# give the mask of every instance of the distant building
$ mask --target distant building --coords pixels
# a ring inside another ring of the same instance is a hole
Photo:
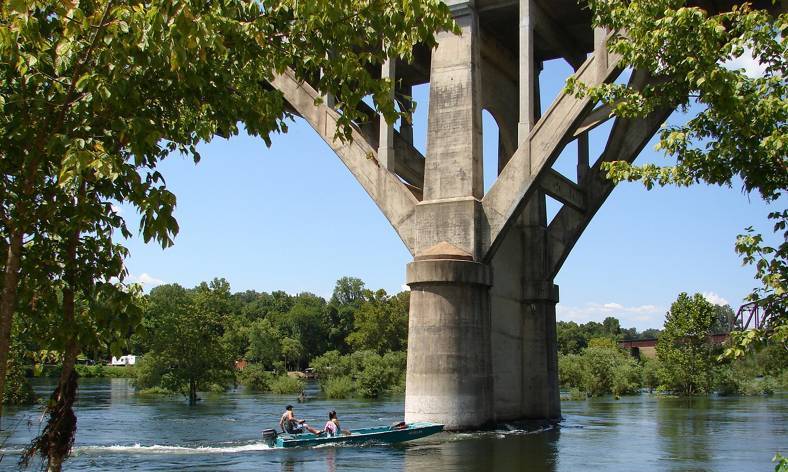
[[[135,365],[137,356],[133,355],[123,355],[125,356],[117,357],[113,356],[111,360],[111,365],[118,366]]]

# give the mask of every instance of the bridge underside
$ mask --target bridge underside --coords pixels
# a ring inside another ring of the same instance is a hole
[[[398,130],[367,108],[368,121],[356,125],[351,144],[333,140],[339,114],[330,97],[315,105],[319,92],[287,72],[273,81],[295,112],[309,122],[340,157],[391,223],[415,259],[407,267],[407,281],[411,288],[405,420],[445,423],[448,429],[472,429],[496,422],[527,419],[556,419],[560,418],[555,320],[558,291],[553,279],[588,223],[613,189],[600,170],[601,162],[614,160],[633,161],[671,111],[665,109],[639,121],[611,118],[608,108],[562,92],[540,117],[539,74],[543,61],[561,58],[571,65],[577,78],[590,86],[615,80],[620,73],[619,58],[606,51],[607,31],[591,28],[589,11],[574,0],[490,0],[460,1],[448,1],[463,35],[440,33],[436,49],[417,48],[414,64],[386,63],[380,73],[397,84],[394,100],[406,108],[414,85],[430,82],[427,149],[426,157],[414,148],[411,123],[402,123]],[[488,110],[499,126],[498,177],[490,190],[483,192],[481,110]],[[615,120],[603,152],[592,162],[587,133],[609,119]],[[577,175],[565,176],[551,169],[559,154],[570,144],[577,148]],[[546,213],[546,195],[564,205],[548,224]],[[632,70],[629,85],[638,88],[648,84],[649,75]]]

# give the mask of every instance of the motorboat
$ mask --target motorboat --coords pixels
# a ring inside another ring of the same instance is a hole
[[[267,429],[262,432],[264,442],[269,446],[279,448],[306,447],[327,444],[344,444],[379,443],[386,444],[397,443],[426,437],[442,431],[445,425],[426,422],[419,422],[409,423],[402,422],[387,426],[354,429],[348,433],[333,435],[322,432],[318,434],[306,433],[293,434],[287,433],[278,433],[272,429]]]

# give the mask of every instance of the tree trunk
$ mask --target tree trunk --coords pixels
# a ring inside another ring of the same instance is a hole
[[[74,340],[70,341],[63,358],[63,369],[60,376],[56,393],[60,393],[55,400],[57,405],[52,414],[53,419],[58,413],[57,426],[49,430],[47,438],[50,444],[47,452],[48,472],[61,472],[63,463],[70,453],[76,431],[77,419],[73,411],[73,404],[76,398],[78,384],[75,369],[75,363],[79,350]]]
[[[54,406],[50,403],[50,420],[42,435],[48,443],[46,450],[48,471],[60,472],[64,461],[70,454],[77,428],[77,418],[73,411],[73,404],[76,398],[78,384],[75,369],[76,359],[80,351],[75,316],[76,305],[75,300],[78,284],[76,271],[77,259],[77,248],[81,231],[81,227],[79,215],[80,201],[84,197],[85,181],[82,181],[74,206],[76,213],[74,225],[69,234],[66,243],[64,259],[63,320],[62,328],[66,335],[63,368],[54,397]]]
[[[77,286],[76,268],[77,260],[76,256],[80,233],[79,217],[77,217],[75,227],[70,233],[66,248],[64,275],[65,286],[63,290],[63,323],[62,327],[66,334],[63,368],[59,380],[58,389],[59,397],[55,398],[56,406],[52,411],[47,436],[50,445],[47,450],[48,470],[54,472],[60,472],[63,463],[70,453],[76,431],[77,420],[72,407],[76,398],[77,382],[77,377],[75,373],[75,363],[80,350],[77,338],[75,322],[75,297]],[[84,181],[76,202],[75,208],[79,211],[79,200],[84,192]]]
[[[17,292],[23,243],[23,232],[19,228],[12,233],[8,249],[3,280],[2,298],[0,302],[0,431],[2,427],[2,400],[4,396],[7,365],[9,355],[12,321],[17,299]]]
[[[192,406],[196,404],[197,394],[196,382],[192,380],[190,380],[189,385],[189,405]]]

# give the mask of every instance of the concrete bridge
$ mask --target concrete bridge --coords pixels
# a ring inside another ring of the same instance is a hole
[[[560,294],[553,280],[583,231],[614,187],[603,176],[599,165],[605,161],[633,161],[671,111],[663,109],[642,120],[616,119],[602,153],[594,162],[589,154],[588,132],[610,118],[608,108],[562,93],[540,117],[539,76],[543,61],[561,58],[571,65],[578,80],[590,85],[614,81],[621,71],[620,58],[607,52],[608,31],[592,28],[589,11],[575,0],[447,0],[463,35],[440,33],[436,49],[416,48],[414,63],[386,62],[380,73],[395,80],[398,89],[392,98],[407,107],[413,85],[430,83],[426,157],[413,147],[412,126],[403,122],[397,131],[368,108],[369,121],[356,125],[350,144],[333,140],[339,113],[330,97],[315,105],[320,93],[288,72],[272,80],[295,112],[306,120],[328,143],[389,220],[415,259],[407,267],[407,282],[411,289],[405,412],[406,421],[427,420],[446,424],[447,429],[472,429],[500,421],[560,418],[555,311]],[[482,174],[482,110],[488,110],[499,126],[498,177],[488,192],[484,193]],[[550,167],[569,144],[577,149],[576,175],[563,176]],[[564,205],[548,225],[546,214],[546,194]],[[635,70],[629,79],[630,87],[641,88],[651,80],[646,72]]]

